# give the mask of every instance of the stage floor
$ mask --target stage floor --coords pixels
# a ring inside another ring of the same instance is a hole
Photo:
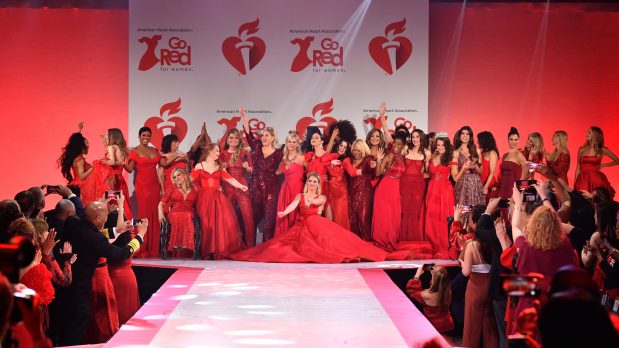
[[[426,260],[344,264],[285,264],[224,261],[134,260],[135,265],[179,268],[170,278],[119,332],[104,347],[246,347],[269,346],[312,347],[414,347],[435,337],[442,338],[426,319],[390,279],[383,269],[398,268],[415,268],[426,262],[453,265],[453,260]]]

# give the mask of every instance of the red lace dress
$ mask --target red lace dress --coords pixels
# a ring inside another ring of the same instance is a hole
[[[422,223],[422,215],[425,191],[425,181],[423,171],[425,162],[422,160],[413,160],[405,158],[404,163],[406,168],[400,179],[401,216],[400,241],[425,241]]]
[[[107,342],[119,329],[119,323],[118,310],[114,288],[107,268],[106,258],[100,258],[99,263],[93,275],[92,282],[92,289],[90,301],[91,314],[88,322],[84,339],[84,344],[94,344]]]
[[[305,168],[301,165],[293,161],[287,168],[283,163],[280,167],[280,171],[284,174],[284,180],[280,189],[278,198],[277,211],[283,211],[294,200],[297,195],[303,191],[304,183]],[[297,215],[295,211],[282,218],[276,219],[275,234],[276,236],[285,232],[295,223]]]
[[[135,150],[131,150],[129,154],[129,160],[135,161],[134,188],[134,192],[137,203],[137,218],[148,218],[149,224],[144,243],[140,249],[140,256],[147,257],[160,257],[160,230],[158,222],[158,205],[160,198],[160,186],[157,171],[157,166],[160,161],[159,151],[154,158],[139,156]]]
[[[599,170],[602,160],[602,156],[580,156],[580,172],[574,184],[574,190],[585,190],[591,193],[597,187],[603,187],[609,190],[611,197],[614,197],[615,191],[612,187],[605,174]]]
[[[453,161],[446,165],[434,166],[432,159],[429,164],[428,171],[430,175],[426,197],[424,211],[424,218],[426,237],[432,245],[434,255],[433,258],[442,259],[448,258],[448,226],[447,218],[454,215],[455,200],[453,186],[450,181],[451,165],[456,165]]]
[[[239,226],[234,208],[226,196],[219,190],[221,179],[231,179],[232,177],[229,173],[224,170],[217,170],[213,174],[203,169],[197,169],[191,173],[194,183],[198,189],[196,205],[196,210],[201,222],[201,233],[200,244],[201,255],[203,259],[208,259],[212,253],[215,259],[221,259],[227,257],[228,255],[241,249],[242,243]]]
[[[372,224],[372,239],[377,246],[387,251],[391,252],[397,250],[399,242],[401,222],[400,183],[400,178],[405,169],[404,161],[401,156],[395,156],[390,167],[384,174],[375,191]]]
[[[547,164],[550,169],[557,177],[562,179],[569,184],[567,174],[569,170],[570,164],[570,153],[561,153],[553,160],[546,159]]]
[[[240,213],[238,220],[242,222],[242,228],[244,232],[245,245],[250,246],[255,245],[255,227],[250,192],[238,189],[229,184],[224,181],[222,185],[225,194],[228,198],[233,206],[236,205]],[[245,168],[241,165],[246,161],[252,166],[250,155],[248,151],[244,150],[240,152],[239,158],[234,158],[232,154],[225,149],[220,152],[219,162],[226,165],[226,171],[239,182],[244,185],[248,185],[245,175]]]
[[[335,223],[319,215],[320,207],[312,204],[307,205],[302,194],[300,203],[299,201],[297,222],[285,233],[281,234],[270,240],[257,246],[231,255],[230,259],[259,262],[280,262],[301,263],[305,262],[324,263],[336,263],[366,261],[383,261],[387,257],[387,253],[368,242],[361,240],[358,236]]]
[[[422,306],[424,315],[439,333],[442,333],[450,331],[454,329],[454,323],[450,313],[450,304],[433,306],[427,304],[421,295],[423,291],[420,280],[412,278],[407,284],[406,290],[410,297],[419,302]]]
[[[72,171],[73,179],[69,184],[78,186],[80,189],[80,197],[84,206],[88,205],[89,203],[103,198],[106,190],[110,190],[112,189],[108,181],[112,174],[109,166],[102,164],[99,160],[95,160],[92,165],[86,161],[82,154],[73,161]],[[93,171],[83,180],[79,178],[77,165],[79,161],[84,161],[84,171],[88,171],[92,167],[94,167]]]
[[[328,184],[329,188],[329,200],[332,211],[333,219],[334,222],[348,230],[350,230],[349,212],[348,185],[345,173],[352,177],[357,176],[356,169],[352,164],[349,157],[342,160],[340,165],[331,165],[327,168],[329,176],[329,180]]]
[[[195,233],[193,220],[194,220],[197,195],[196,191],[192,190],[188,192],[186,196],[176,187],[166,191],[161,201],[170,209],[166,214],[171,225],[170,237],[167,248],[171,253],[176,248],[183,248],[194,251],[195,246],[194,237]]]
[[[362,170],[362,175],[350,177],[348,195],[352,198],[349,202],[349,218],[351,231],[356,234],[364,240],[371,241],[372,221],[372,213],[374,193],[374,188],[372,184],[372,179],[374,175],[375,171],[370,165],[373,158],[368,156],[354,168]]]

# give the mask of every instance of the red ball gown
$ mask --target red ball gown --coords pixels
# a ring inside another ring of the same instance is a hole
[[[376,189],[374,197],[374,205],[372,223],[372,238],[377,246],[391,252],[397,250],[399,242],[401,223],[400,181],[400,177],[405,170],[404,162],[401,156],[395,156],[390,167],[384,174]]]
[[[282,162],[280,170],[284,175],[284,180],[280,189],[278,198],[277,211],[283,211],[294,200],[297,195],[303,191],[304,183],[305,168],[301,165],[295,162],[291,162],[287,168]],[[297,214],[293,212],[282,218],[276,219],[275,236],[276,236],[285,232],[295,223]]]
[[[170,190],[167,190],[161,200],[169,210],[167,216],[171,226],[170,236],[167,248],[171,253],[176,248],[183,248],[193,251],[195,247],[194,235],[195,235],[193,219],[194,220],[197,195],[196,190],[189,191],[186,196],[176,187]]]
[[[221,182],[224,192],[232,204],[238,206],[240,214],[237,219],[242,222],[244,233],[245,245],[250,246],[255,245],[255,227],[253,213],[252,209],[250,192],[240,190],[225,182]],[[242,165],[246,158],[250,166],[252,165],[248,150],[244,150],[240,152],[239,158],[234,158],[233,154],[223,149],[220,153],[219,161],[226,166],[226,171],[241,184],[248,186],[245,174],[245,169]]]
[[[421,241],[425,240],[423,231],[422,220],[422,214],[424,201],[425,187],[425,181],[423,172],[425,161],[421,160],[413,160],[405,158],[404,161],[406,169],[402,174],[400,181],[401,212],[402,216],[401,220],[400,237],[400,241]]]
[[[362,175],[350,177],[349,186],[349,195],[351,198],[349,206],[349,219],[352,233],[353,232],[364,240],[371,241],[372,223],[372,213],[374,194],[374,188],[372,181],[375,171],[370,164],[374,159],[369,155],[354,168],[362,170]]]
[[[580,172],[576,179],[574,186],[574,190],[585,190],[592,193],[596,187],[601,187],[608,189],[613,198],[615,194],[615,190],[612,187],[605,174],[600,171],[600,167],[602,160],[602,156],[580,156]]]
[[[329,176],[329,180],[328,184],[329,190],[329,195],[328,199],[332,210],[333,220],[334,222],[348,230],[350,230],[349,212],[348,185],[345,173],[352,177],[357,176],[356,169],[352,164],[349,158],[344,158],[339,165],[331,165],[327,168]],[[355,196],[354,199],[358,199]]]
[[[129,154],[129,160],[135,161],[134,187],[135,187],[134,193],[137,201],[137,218],[147,218],[149,222],[147,233],[145,237],[144,243],[140,249],[140,256],[147,257],[160,257],[160,231],[158,222],[158,205],[160,198],[160,186],[157,171],[157,166],[160,161],[160,156],[157,150],[157,156],[153,158],[139,156],[135,150],[131,150]]]
[[[238,260],[262,262],[302,263],[306,262],[323,263],[336,263],[366,261],[384,261],[388,254],[384,251],[361,239],[356,235],[327,219],[319,215],[320,206],[312,205],[306,205],[302,194],[298,209],[297,222],[286,232],[260,245],[231,255],[231,259]]]
[[[454,215],[454,209],[455,199],[453,186],[450,180],[451,166],[456,164],[450,161],[449,165],[443,165],[435,166],[431,159],[428,169],[430,176],[425,203],[424,218],[426,237],[432,245],[434,255],[433,258],[448,258],[448,223],[447,218]]]
[[[195,184],[199,188],[196,203],[196,210],[200,219],[201,227],[200,249],[202,258],[209,259],[212,253],[215,259],[221,259],[227,257],[228,255],[241,249],[242,243],[239,226],[234,208],[226,196],[219,190],[221,179],[231,179],[232,177],[229,173],[221,169],[211,173],[203,169],[197,169],[191,173]]]

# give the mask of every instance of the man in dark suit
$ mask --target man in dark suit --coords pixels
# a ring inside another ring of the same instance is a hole
[[[105,257],[109,261],[123,260],[128,258],[139,249],[148,226],[148,221],[144,220],[137,224],[137,236],[129,241],[125,246],[121,247],[111,244],[101,231],[108,216],[108,208],[106,204],[101,202],[92,202],[86,207],[84,220],[71,216],[65,223],[64,239],[72,244],[74,253],[78,254],[77,262],[72,267],[73,279],[66,296],[62,301],[65,308],[59,331],[59,345],[77,345],[82,343],[90,313],[90,298],[92,287],[92,277],[101,257]],[[129,223],[117,227],[115,233],[119,235],[132,229]]]

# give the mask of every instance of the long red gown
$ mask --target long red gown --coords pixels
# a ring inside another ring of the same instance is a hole
[[[389,169],[384,174],[376,189],[374,197],[374,205],[372,223],[372,238],[377,246],[387,251],[391,252],[397,250],[399,242],[401,223],[400,183],[401,173],[406,170],[402,156],[395,156],[393,161]]]
[[[349,216],[351,231],[367,242],[372,240],[372,214],[374,194],[374,187],[371,181],[376,170],[369,165],[374,159],[369,155],[354,168],[362,170],[362,175],[350,177],[349,186],[349,196],[351,197],[349,207]]]
[[[546,159],[547,165],[551,170],[557,177],[562,179],[569,184],[567,174],[569,170],[570,164],[570,153],[561,153],[553,160]]]
[[[232,186],[224,181],[222,185],[224,192],[233,206],[237,204],[240,214],[238,217],[239,221],[242,221],[244,233],[245,245],[250,246],[255,245],[255,227],[251,199],[249,191],[243,191]],[[226,171],[241,184],[248,186],[245,174],[245,170],[242,165],[245,158],[251,167],[252,165],[249,152],[245,150],[241,151],[238,159],[233,157],[233,154],[223,149],[220,153],[219,162],[226,165]]]
[[[170,236],[167,248],[171,253],[176,248],[184,248],[193,251],[195,247],[195,242],[194,237],[195,233],[193,220],[194,220],[197,195],[196,191],[192,189],[185,197],[179,189],[175,187],[171,190],[167,190],[161,200],[169,210],[167,216],[171,226]]]
[[[615,191],[612,187],[605,174],[599,170],[602,160],[602,156],[580,156],[580,172],[574,184],[574,190],[585,190],[592,193],[596,187],[603,187],[609,190],[611,197],[614,197]]]
[[[455,199],[453,186],[450,181],[451,165],[456,165],[453,161],[446,165],[434,166],[432,159],[429,164],[428,171],[430,175],[425,203],[424,214],[424,218],[426,237],[432,245],[434,255],[433,258],[441,259],[448,258],[448,223],[447,218],[454,215],[454,209]]]
[[[384,251],[361,239],[356,235],[327,219],[322,217],[318,213],[320,207],[312,204],[306,206],[303,195],[299,204],[297,222],[286,232],[260,245],[231,255],[230,258],[237,260],[264,262],[301,263],[305,262],[324,263],[336,263],[366,261],[384,261],[388,254]]]
[[[425,162],[422,160],[413,160],[405,158],[404,160],[406,169],[402,174],[400,181],[401,212],[402,216],[401,220],[400,237],[400,241],[425,241],[422,223],[422,217],[425,189],[425,181],[423,171]]]
[[[283,211],[294,200],[297,195],[303,191],[304,183],[305,168],[301,165],[293,161],[287,168],[283,163],[280,167],[280,171],[284,174],[284,180],[280,189],[278,198],[277,211]],[[276,220],[275,231],[275,236],[276,236],[285,232],[295,223],[297,214],[296,211]]]
[[[348,185],[345,173],[352,177],[357,176],[356,169],[352,164],[349,157],[342,160],[340,165],[331,165],[327,168],[329,176],[328,187],[329,185],[329,195],[328,199],[332,210],[333,220],[334,222],[350,231],[349,210]]]
[[[277,209],[277,195],[279,187],[279,182],[276,173],[276,171],[283,157],[283,150],[280,148],[276,149],[273,153],[265,157],[262,151],[262,144],[260,140],[256,139],[252,132],[248,130],[244,130],[249,144],[252,150],[251,154],[251,158],[253,165],[253,170],[249,180],[250,193],[252,201],[252,209],[254,216],[254,223],[256,226],[264,219],[262,231],[264,241],[271,239],[274,234]]]
[[[229,173],[221,169],[211,173],[203,169],[197,169],[192,172],[194,183],[199,189],[196,204],[196,210],[201,222],[201,233],[200,244],[201,255],[203,259],[208,259],[212,253],[215,259],[221,259],[241,249],[242,245],[240,230],[235,212],[233,206],[224,194],[219,190],[221,179],[231,179],[232,177]]]
[[[137,203],[137,218],[147,218],[149,222],[147,233],[145,237],[144,243],[140,249],[139,256],[148,257],[160,257],[160,230],[158,222],[158,205],[160,198],[160,186],[157,171],[157,166],[160,161],[159,151],[154,158],[139,156],[135,150],[131,150],[129,154],[129,160],[135,161],[134,184],[135,189],[134,192]]]

